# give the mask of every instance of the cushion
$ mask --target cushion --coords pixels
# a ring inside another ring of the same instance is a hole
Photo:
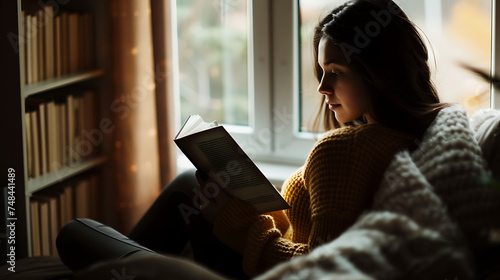
[[[64,226],[59,233],[56,240],[57,249],[61,259],[64,264],[73,271],[82,270],[96,262],[107,260],[113,260],[125,258],[134,255],[158,255],[158,254],[130,239],[112,228],[90,219],[79,218],[71,221]]]
[[[482,150],[484,156],[492,172],[493,176],[497,181],[500,180],[500,111],[493,109],[482,109],[475,112],[471,117],[471,127],[475,133],[476,138]]]

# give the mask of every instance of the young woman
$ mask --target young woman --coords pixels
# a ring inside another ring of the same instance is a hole
[[[441,104],[432,83],[428,62],[428,52],[419,32],[406,15],[394,2],[385,0],[357,0],[347,2],[330,13],[315,27],[314,42],[316,75],[319,82],[318,91],[322,97],[325,135],[316,143],[304,165],[285,182],[282,193],[292,209],[260,216],[249,206],[237,200],[220,195],[202,211],[213,223],[215,236],[223,243],[243,255],[243,268],[248,275],[254,275],[295,256],[305,254],[319,245],[336,238],[355,222],[362,212],[370,207],[373,196],[381,182],[384,171],[396,152],[415,144],[440,110],[448,105]],[[205,183],[200,179],[202,189]]]
[[[395,2],[388,0],[351,0],[330,12],[315,28],[314,41],[315,66],[323,110],[318,115],[318,122],[323,118],[325,134],[315,145],[302,168],[295,172],[283,185],[282,192],[291,209],[260,215],[250,206],[221,192],[202,209],[203,217],[198,216],[186,226],[178,210],[179,203],[190,204],[193,185],[199,184],[202,192],[210,180],[203,180],[200,175],[184,175],[170,184],[130,235],[131,239],[156,251],[178,255],[189,239],[196,260],[208,267],[232,277],[253,276],[296,256],[306,254],[320,245],[336,238],[355,222],[364,211],[370,208],[373,197],[383,178],[384,171],[397,151],[413,147],[440,110],[448,105],[440,102],[431,80],[428,62],[428,52],[423,39],[415,26]]]

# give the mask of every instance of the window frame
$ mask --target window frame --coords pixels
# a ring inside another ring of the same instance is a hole
[[[300,119],[301,115],[300,108],[300,63],[299,54],[300,50],[299,15],[299,2],[296,0],[273,0],[273,20],[273,75],[274,79],[273,86],[274,122],[275,140],[273,150],[275,156],[279,159],[283,158],[298,164],[303,163],[315,142],[315,136],[311,133],[300,132]],[[287,130],[282,128],[288,124],[286,122],[291,119],[293,124],[287,126]]]
[[[300,118],[299,106],[299,88],[295,81],[299,78],[298,41],[298,0],[255,0],[249,2],[249,17],[253,22],[249,22],[250,30],[248,58],[253,63],[249,63],[249,92],[253,92],[253,99],[249,102],[258,106],[249,107],[250,117],[250,129],[242,132],[241,127],[226,125],[231,134],[247,154],[259,163],[282,164],[296,166],[302,165],[314,144],[315,140],[311,133],[299,133]]]
[[[247,1],[249,34],[248,47],[248,74],[249,106],[248,110],[249,114],[249,126],[224,125],[228,130],[236,141],[241,145],[243,150],[251,157],[255,159],[261,154],[269,154],[272,150],[272,142],[271,142],[268,123],[271,118],[271,108],[272,106],[270,96],[272,96],[271,53],[269,46],[270,46],[271,33],[269,29],[270,23],[270,12],[268,0],[257,0],[255,1]],[[259,112],[256,111],[256,105],[259,108]],[[260,11],[255,14],[254,11]],[[256,45],[254,42],[260,42]]]
[[[492,13],[491,17],[492,23],[492,41],[491,70],[491,74],[496,77],[500,76],[500,5],[496,4],[496,0],[492,0]],[[500,109],[500,90],[493,87],[493,83],[491,86],[491,109]]]

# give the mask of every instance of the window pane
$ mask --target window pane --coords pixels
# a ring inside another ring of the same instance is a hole
[[[318,81],[314,75],[313,38],[314,27],[318,24],[319,20],[335,7],[340,5],[346,1],[339,0],[298,0],[300,13],[299,28],[300,67],[299,71],[300,75],[300,87],[299,89],[301,117],[300,129],[304,132],[308,132],[312,131],[312,126],[316,113],[319,109],[321,97],[317,91]]]
[[[216,1],[194,0],[177,0],[176,4],[177,8],[177,20],[179,72],[179,85],[181,105],[181,121],[185,120],[189,114],[199,114],[207,121],[216,120],[221,123],[240,125],[248,125],[249,121],[248,107],[249,109],[247,38],[248,31],[247,24],[247,9],[245,0],[222,0]]]
[[[490,89],[489,84],[460,67],[460,63],[465,63],[482,69],[489,73],[491,66],[491,0],[402,0],[395,1],[428,37],[432,46],[430,64],[433,74],[433,79],[442,101],[461,104],[470,114],[479,108],[490,108]],[[313,74],[312,35],[314,27],[323,16],[339,3],[343,3],[345,1],[338,1],[332,5],[332,0],[299,0],[300,10],[300,26],[301,72],[300,82],[301,122],[300,126],[303,131],[310,131],[313,115],[318,109],[320,97],[316,90],[318,83]],[[434,66],[434,57],[437,62]]]

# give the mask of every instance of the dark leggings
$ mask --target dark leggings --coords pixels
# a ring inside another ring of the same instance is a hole
[[[195,177],[195,170],[189,170],[176,177],[162,192],[151,207],[132,230],[128,237],[144,246],[158,252],[176,255],[180,254],[187,244],[190,243],[194,260],[220,273],[231,277],[244,278],[244,274],[241,267],[242,261],[242,256],[219,241],[212,233],[212,226],[206,222],[193,199],[198,187],[198,183]]]
[[[58,249],[62,260],[73,270],[86,267],[93,262],[105,259],[120,258],[142,254],[156,254],[179,255],[189,248],[194,261],[230,278],[241,279],[247,279],[241,267],[242,261],[242,256],[220,242],[212,233],[212,226],[206,222],[193,199],[198,188],[198,184],[193,170],[189,170],[178,176],[166,186],[154,203],[129,234],[128,238],[116,232],[108,233],[114,230],[102,225],[95,225],[90,221],[83,221],[69,223],[61,231],[58,237]],[[89,251],[89,248],[99,248],[99,252]],[[147,248],[140,248],[141,245]]]

